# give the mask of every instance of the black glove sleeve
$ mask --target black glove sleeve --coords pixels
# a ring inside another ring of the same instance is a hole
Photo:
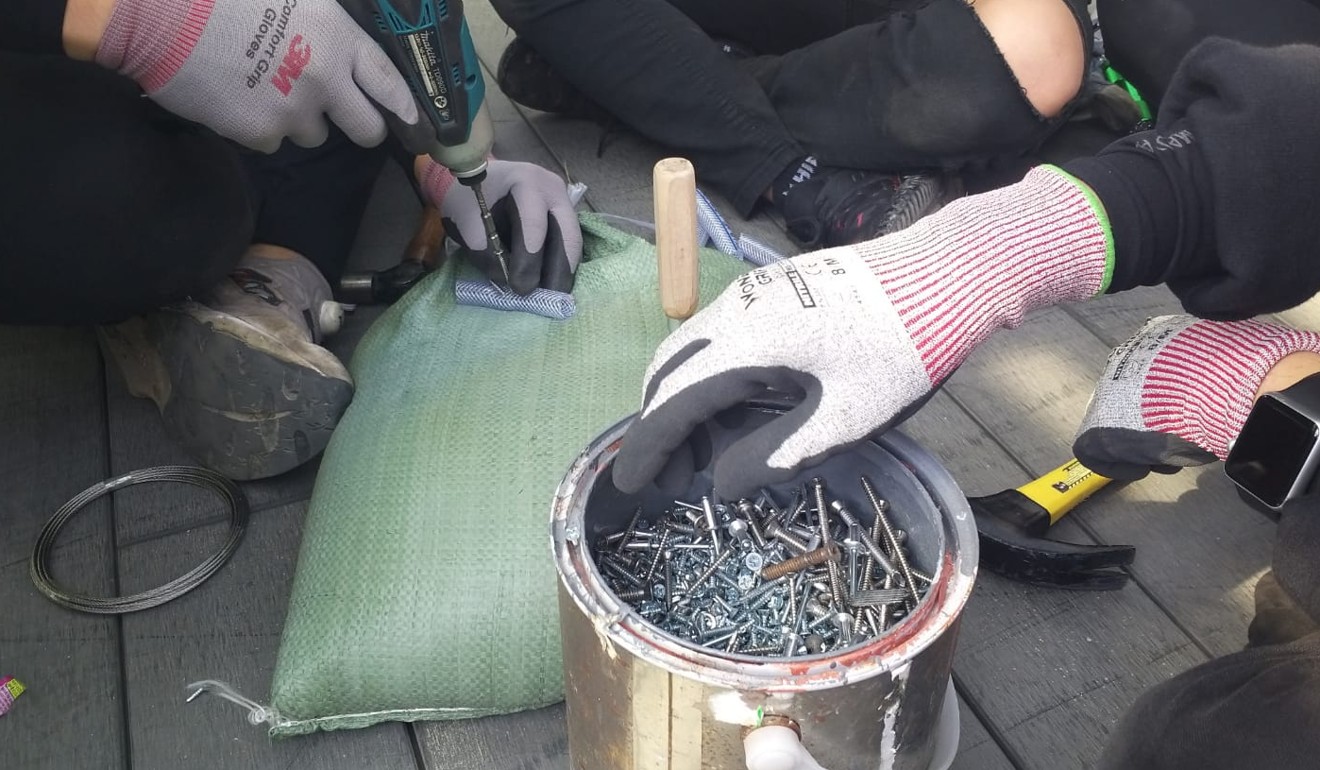
[[[1191,314],[1219,320],[1243,318],[1293,307],[1320,291],[1320,261],[1314,252],[1320,239],[1320,143],[1313,132],[1320,121],[1320,89],[1306,87],[1320,70],[1320,47],[1298,45],[1262,49],[1220,39],[1210,39],[1193,49],[1176,74],[1155,129],[1120,140],[1094,158],[1070,162],[1063,167],[1096,190],[1110,218],[1115,244],[1115,273],[1110,292],[1166,282]]]

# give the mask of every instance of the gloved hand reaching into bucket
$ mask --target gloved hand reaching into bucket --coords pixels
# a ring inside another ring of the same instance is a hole
[[[482,189],[506,252],[509,272],[509,288],[523,296],[538,288],[571,293],[577,267],[581,260],[583,240],[576,212],[569,198],[565,182],[553,172],[531,163],[491,160]],[[449,170],[424,156],[417,161],[417,177],[426,197],[440,212],[448,236],[465,249],[469,260],[494,282],[504,284],[503,271],[491,248],[473,191],[458,182]]]
[[[613,465],[614,482],[622,492],[635,492],[660,475],[679,479],[692,468],[686,441],[696,425],[768,388],[800,396],[800,404],[725,450],[714,464],[715,492],[726,499],[747,496],[761,486],[785,481],[799,471],[896,423],[917,407],[997,328],[1017,326],[1029,310],[1063,301],[1085,299],[1104,291],[1111,271],[1108,227],[1089,190],[1060,171],[1038,167],[1017,185],[957,201],[904,231],[856,246],[835,248],[797,257],[742,275],[721,296],[662,343],[646,375],[642,414],[629,430]]]

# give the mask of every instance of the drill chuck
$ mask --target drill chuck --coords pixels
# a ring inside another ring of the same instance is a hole
[[[487,239],[491,247],[492,255],[500,265],[506,285],[511,283],[505,252],[490,210],[480,185],[485,179],[485,168],[478,172],[465,177],[459,177],[459,182],[471,188],[478,204],[483,225]]]
[[[432,159],[452,172],[460,181],[479,174],[484,176],[494,141],[493,125],[486,105],[482,104],[473,117],[471,128],[467,141],[454,145],[446,145],[438,141],[432,141],[426,152]]]

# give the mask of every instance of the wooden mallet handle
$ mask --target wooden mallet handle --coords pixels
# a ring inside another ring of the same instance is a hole
[[[655,165],[653,175],[654,205],[660,296],[664,313],[672,319],[685,320],[696,312],[699,301],[699,272],[695,173],[692,164],[684,158],[666,158]]]
[[[422,216],[412,237],[404,250],[403,261],[412,261],[423,265],[429,270],[436,268],[442,260],[445,230],[442,218],[438,210],[428,203],[423,209]]]

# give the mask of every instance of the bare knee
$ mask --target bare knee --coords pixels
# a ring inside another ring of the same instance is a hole
[[[1086,62],[1086,53],[1076,17],[1062,0],[968,0],[1003,56],[1029,101],[1042,116],[1053,117],[1059,114],[1065,106],[1081,89]]]

